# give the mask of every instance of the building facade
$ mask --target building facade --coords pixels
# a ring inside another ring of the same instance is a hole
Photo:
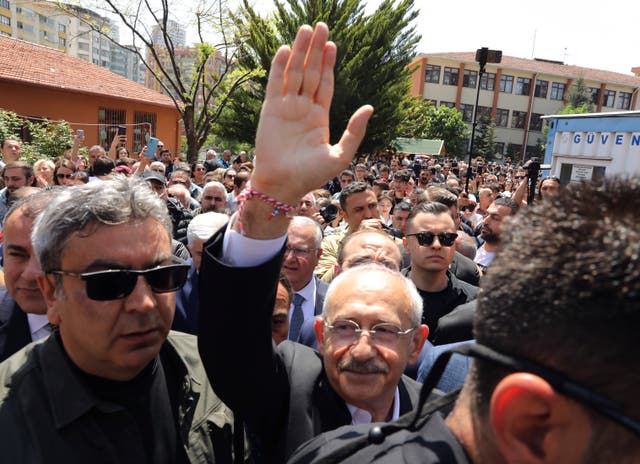
[[[62,8],[53,2],[45,1],[11,0],[0,0],[0,34],[60,50],[70,55],[98,65],[129,79],[139,81],[139,60],[135,53],[129,49],[120,47],[113,43],[119,41],[118,27],[109,19],[100,15],[89,9],[76,6],[67,5]],[[93,30],[87,21],[108,32],[110,39]],[[73,12],[66,12],[65,8]]]
[[[412,94],[431,101],[437,106],[444,105],[458,109],[471,130],[478,89],[480,85],[477,119],[484,114],[490,115],[495,125],[496,150],[498,155],[510,155],[522,159],[538,154],[540,145],[544,144],[542,116],[558,113],[567,103],[570,89],[582,77],[585,86],[592,95],[594,111],[601,112],[639,109],[638,92],[640,85],[640,77],[569,65],[549,60],[517,58],[503,55],[501,63],[488,63],[481,80],[479,74],[479,66],[475,59],[475,52],[419,54],[410,65],[415,68],[412,78]]]

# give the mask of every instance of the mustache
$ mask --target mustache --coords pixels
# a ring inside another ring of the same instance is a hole
[[[362,363],[352,358],[340,361],[337,367],[340,372],[346,371],[358,373],[364,373],[368,374],[373,373],[379,373],[384,374],[388,373],[388,368],[385,364],[378,362],[374,359]]]

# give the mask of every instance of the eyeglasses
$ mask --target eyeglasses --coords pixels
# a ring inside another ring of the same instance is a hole
[[[147,283],[155,293],[167,293],[177,291],[185,284],[190,265],[180,262],[179,264],[161,265],[147,270],[112,269],[100,271],[83,273],[77,273],[59,270],[48,272],[51,274],[62,275],[80,278],[86,282],[86,291],[88,298],[98,301],[106,301],[120,299],[129,296],[137,285],[138,276],[143,275]]]
[[[332,325],[324,321],[324,326],[329,330],[330,336],[334,344],[338,346],[345,346],[357,343],[361,335],[365,332],[369,334],[371,343],[384,346],[391,347],[396,346],[401,336],[409,334],[416,330],[416,327],[404,330],[394,324],[388,323],[380,323],[375,325],[369,329],[361,329],[359,325],[355,321],[349,320],[340,320],[334,321]]]
[[[435,234],[430,232],[418,232],[413,234],[407,234],[407,237],[411,236],[415,236],[420,246],[431,246],[434,242],[435,238],[437,237],[441,246],[448,247],[453,246],[458,236],[457,233],[445,232],[439,234]]]
[[[525,176],[515,176],[513,177],[517,180],[520,180],[525,178]]]
[[[315,248],[305,249],[299,248],[295,248],[288,246],[285,249],[284,255],[286,256],[290,251],[297,258],[307,258],[312,251],[315,251]]]
[[[587,406],[640,436],[640,421],[625,414],[620,405],[612,400],[594,391],[590,388],[569,378],[566,374],[528,359],[503,353],[484,345],[471,343],[458,346],[448,350],[439,355],[433,366],[424,381],[420,396],[420,402],[417,408],[418,415],[425,401],[441,376],[452,354],[456,353],[481,359],[499,365],[504,368],[515,371],[528,372],[538,376],[545,380],[558,392]]]
[[[56,178],[59,179],[70,179],[74,177],[74,174],[70,174],[56,173]]]
[[[203,167],[199,167],[195,168],[195,171],[203,171],[207,170]]]

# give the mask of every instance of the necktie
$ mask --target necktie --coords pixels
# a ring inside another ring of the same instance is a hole
[[[302,304],[305,300],[305,298],[299,294],[295,293],[293,300],[294,306],[289,329],[289,340],[296,341],[298,340],[301,327],[304,320],[304,317],[302,309]]]

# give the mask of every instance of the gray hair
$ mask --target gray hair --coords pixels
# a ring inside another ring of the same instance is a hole
[[[195,240],[198,239],[205,241],[215,234],[219,230],[226,225],[229,220],[229,216],[225,214],[216,212],[207,212],[196,215],[190,222],[187,228],[187,238],[189,246],[193,246]]]
[[[220,190],[224,192],[225,197],[227,193],[226,188],[221,182],[217,181],[210,181],[205,184],[203,188],[203,194],[207,189],[211,188],[215,188]]]
[[[412,326],[416,327],[421,324],[423,311],[423,300],[413,282],[398,272],[378,263],[368,263],[347,269],[339,274],[331,283],[325,296],[322,313],[323,320],[327,320],[328,311],[333,299],[333,295],[338,287],[342,284],[342,281],[352,274],[364,272],[370,272],[375,271],[386,275],[385,282],[391,282],[391,279],[398,279],[404,284],[404,292],[411,302]]]
[[[51,201],[35,221],[32,233],[33,246],[43,271],[48,272],[60,269],[62,256],[68,240],[74,232],[81,231],[92,225],[118,225],[153,218],[165,228],[170,239],[172,228],[166,204],[149,187],[146,182],[135,177],[129,178],[116,174],[111,181],[93,182],[83,185],[64,189]]]
[[[304,216],[295,216],[291,219],[289,227],[294,226],[313,226],[315,230],[315,245],[316,249],[320,249],[323,237],[323,232],[320,224],[316,221],[308,217]]]

